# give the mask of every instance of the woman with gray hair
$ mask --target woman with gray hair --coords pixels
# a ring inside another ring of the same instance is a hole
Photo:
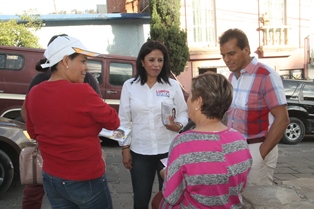
[[[191,92],[187,101],[189,116],[191,120],[195,123],[195,129],[187,131],[179,135],[172,141],[169,152],[167,167],[161,171],[161,175],[164,176],[163,197],[160,204],[160,208],[198,208],[198,209],[215,207],[228,208],[242,208],[242,198],[240,193],[244,190],[252,162],[247,143],[241,134],[235,130],[229,128],[222,123],[222,118],[232,102],[232,86],[223,75],[214,73],[206,73],[192,79]]]

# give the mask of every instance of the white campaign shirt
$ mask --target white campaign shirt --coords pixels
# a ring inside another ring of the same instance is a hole
[[[184,127],[188,121],[188,117],[187,106],[182,91],[178,82],[173,79],[169,79],[171,85],[163,83],[163,84],[157,82],[151,89],[147,84],[141,85],[139,80],[132,83],[134,77],[124,82],[121,94],[119,110],[120,126],[126,127],[131,129],[131,133],[125,145],[129,144],[132,151],[139,154],[148,155],[153,155],[167,153],[171,142],[178,133],[169,130],[163,125],[161,117],[161,102],[169,98],[172,99],[176,107],[176,117],[175,121],[182,123]]]

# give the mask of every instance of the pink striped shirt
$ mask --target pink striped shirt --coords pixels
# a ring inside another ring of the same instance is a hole
[[[246,141],[240,133],[229,128],[219,132],[200,132],[192,130],[185,132],[174,139],[170,147],[168,163],[166,173],[166,177],[163,188],[163,192],[164,198],[160,204],[160,208],[219,208],[223,207],[228,208],[242,208],[242,198],[240,193],[245,188],[248,174],[252,164],[251,156]]]

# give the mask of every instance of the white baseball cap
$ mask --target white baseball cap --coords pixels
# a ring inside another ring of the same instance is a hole
[[[67,56],[76,53],[83,54],[89,56],[97,56],[100,54],[98,53],[92,52],[87,50],[85,46],[81,43],[81,41],[73,37],[67,36],[58,36],[54,41],[50,43],[46,50],[45,49],[44,55],[47,59],[46,63],[41,65],[42,69],[43,68],[51,67],[56,64],[62,60],[64,56]]]

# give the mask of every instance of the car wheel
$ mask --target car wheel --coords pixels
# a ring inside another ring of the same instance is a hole
[[[302,141],[305,135],[305,126],[303,122],[299,119],[298,118],[290,117],[290,122],[285,131],[281,141],[287,144],[296,144]]]
[[[6,191],[10,186],[13,180],[14,176],[14,168],[12,162],[7,154],[1,150],[0,151],[0,195]]]

